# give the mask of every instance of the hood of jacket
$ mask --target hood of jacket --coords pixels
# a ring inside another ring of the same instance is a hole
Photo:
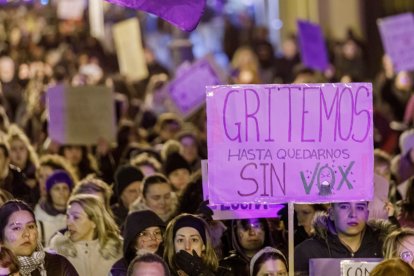
[[[244,251],[241,245],[238,237],[237,228],[237,221],[239,220],[233,220],[231,223],[231,231],[232,245],[234,252],[244,259],[246,262],[250,262],[250,257],[247,256]],[[266,246],[272,246],[274,245],[273,240],[270,234],[270,229],[266,219],[262,218],[258,220],[263,224],[265,234],[264,237],[264,242],[262,248]]]

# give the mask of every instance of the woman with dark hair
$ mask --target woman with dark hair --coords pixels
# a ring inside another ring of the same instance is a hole
[[[24,276],[29,275],[37,275],[41,276],[50,275],[59,275],[66,276],[79,275],[67,259],[62,256],[48,253],[44,251],[42,247],[38,242],[38,230],[35,217],[33,211],[25,202],[18,200],[10,200],[0,207],[0,244],[7,247],[17,256],[20,266],[20,274]]]
[[[288,274],[288,266],[286,257],[284,256],[282,252],[272,247],[265,247],[253,256],[250,262],[250,276],[264,276],[268,275],[287,276]]]
[[[86,146],[74,145],[62,145],[59,150],[59,154],[65,158],[74,168],[76,172],[79,179],[83,179],[90,174],[98,174],[99,173],[97,162],[88,151],[88,149]]]
[[[127,217],[123,234],[124,241],[123,248],[123,258],[116,262],[111,269],[111,276],[125,276],[127,273],[128,267],[132,260],[138,255],[145,253],[152,253],[161,255],[161,244],[163,241],[163,233],[165,229],[165,224],[153,211],[147,210],[131,212]]]
[[[4,246],[0,246],[0,275],[17,276],[19,276],[19,272],[20,266],[16,256],[15,256],[11,250]]]
[[[130,212],[142,210],[151,210],[155,212],[164,222],[168,222],[170,220],[176,209],[177,203],[177,199],[172,187],[172,186],[166,177],[161,174],[155,174],[148,177],[144,178],[143,183],[143,188],[142,197],[138,198],[130,207]]]

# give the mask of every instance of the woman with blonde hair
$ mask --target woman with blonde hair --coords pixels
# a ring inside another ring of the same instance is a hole
[[[200,217],[190,214],[186,214],[184,213],[171,220],[167,227],[164,239],[165,243],[164,258],[169,266],[172,274],[181,276],[186,275],[192,276],[199,275],[221,275],[225,274],[225,271],[218,267],[218,260],[212,245],[210,231],[207,223]]]
[[[398,257],[410,265],[414,268],[414,229],[410,228],[406,228],[402,227],[404,228],[399,228],[395,230],[388,234],[384,241],[383,247],[383,251],[384,259],[389,259]]]
[[[93,176],[88,176],[80,181],[75,187],[73,191],[72,190],[72,195],[84,194],[88,194],[97,196],[111,216],[113,216],[110,206],[110,200],[113,192],[108,184],[101,180]]]
[[[26,135],[17,125],[13,124],[8,128],[7,139],[10,146],[10,163],[15,166],[19,168],[25,175],[27,179],[26,182],[31,189],[35,188],[37,183],[35,175],[37,167],[39,166],[39,162],[37,154],[31,144],[28,137]]]
[[[79,194],[70,198],[67,210],[67,226],[68,230],[63,234],[59,233],[52,238],[50,245],[51,249],[64,256],[72,263],[80,275],[108,275],[113,264],[122,257],[122,243],[119,230],[115,222],[96,195]]]

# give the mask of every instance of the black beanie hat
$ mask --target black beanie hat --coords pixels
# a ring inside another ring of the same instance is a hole
[[[129,186],[132,182],[138,181],[142,181],[144,177],[143,173],[137,168],[133,166],[129,165],[125,165],[120,167],[119,167],[114,176],[115,184],[115,192],[118,198],[120,197],[124,189]]]
[[[173,230],[173,237],[175,237],[177,231],[181,228],[186,227],[190,227],[196,229],[199,233],[205,245],[206,243],[205,223],[202,218],[190,214],[186,214],[177,219],[177,220],[174,225]]]
[[[177,152],[176,152],[169,155],[168,156],[164,164],[164,173],[168,178],[169,174],[178,169],[184,169],[188,170],[191,174],[191,168],[187,161]]]
[[[150,210],[143,210],[141,211],[136,211],[129,214],[126,219],[124,228],[123,233],[124,242],[123,246],[124,256],[128,263],[135,257],[136,251],[133,246],[135,243],[138,234],[145,230],[146,228],[151,227],[157,226],[165,230],[165,224],[157,214]]]

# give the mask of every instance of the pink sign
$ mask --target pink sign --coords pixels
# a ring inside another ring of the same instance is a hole
[[[412,13],[405,13],[399,15],[387,17],[378,21],[378,24],[381,36],[385,51],[390,57],[397,72],[404,70],[414,70],[414,17]]]
[[[207,87],[208,170],[209,197],[211,204],[246,203],[327,202],[358,200],[371,200],[373,196],[373,127],[372,104],[372,85],[368,83],[355,83],[351,84],[318,84],[213,86]]]

